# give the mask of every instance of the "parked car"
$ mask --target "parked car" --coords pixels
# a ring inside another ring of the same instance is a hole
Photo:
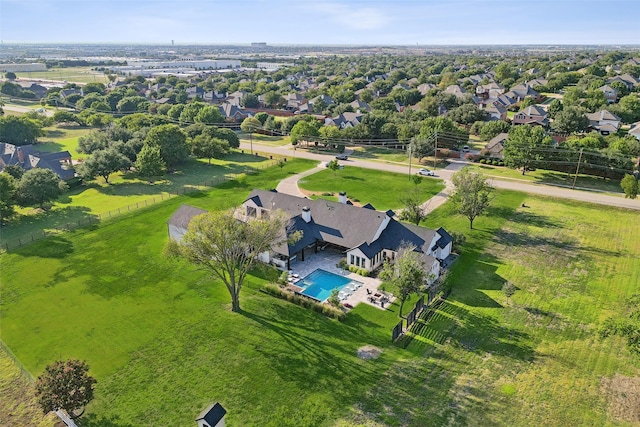
[[[469,152],[470,151],[470,147],[467,145],[466,144],[463,148],[464,153],[465,152]]]
[[[338,160],[347,160],[348,158],[349,157],[345,154],[340,154],[334,157]]]
[[[419,169],[418,172],[419,175],[428,176],[435,176],[435,172],[428,169],[422,168],[423,169]]]

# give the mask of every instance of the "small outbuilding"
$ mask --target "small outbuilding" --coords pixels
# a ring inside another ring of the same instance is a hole
[[[195,421],[198,423],[198,427],[225,427],[225,422],[224,417],[227,411],[217,402],[212,404],[202,411]]]
[[[183,204],[172,215],[167,222],[169,237],[179,243],[184,235],[187,231],[190,221],[196,216],[207,213],[208,211],[185,204]]]

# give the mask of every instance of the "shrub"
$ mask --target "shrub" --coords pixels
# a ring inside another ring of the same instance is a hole
[[[478,161],[482,164],[486,164],[487,162],[487,160],[483,158]]]
[[[498,161],[496,160],[492,160],[491,163],[492,165],[496,166],[498,165]]]
[[[332,192],[325,192],[321,194],[323,195],[321,196],[330,197],[334,195],[334,193]]]
[[[340,268],[344,269],[348,269],[348,265],[346,259],[347,258],[341,258],[337,264],[337,267]]]
[[[498,162],[498,166],[503,166],[505,165],[504,161],[500,160]]]
[[[265,284],[260,290],[265,293],[288,301],[295,304],[315,311],[328,317],[336,319],[343,322],[346,318],[346,313],[339,308],[317,302],[309,298],[297,295],[290,291],[279,287],[273,284]]]
[[[349,265],[348,268],[349,271],[355,273],[364,277],[368,277],[370,273],[370,272],[365,269],[357,267],[358,266]]]

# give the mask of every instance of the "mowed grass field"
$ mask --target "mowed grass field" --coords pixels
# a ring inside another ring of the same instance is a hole
[[[108,84],[108,77],[102,72],[92,70],[91,67],[64,67],[62,68],[51,68],[45,71],[20,72],[16,72],[17,77],[21,79],[36,80],[47,80],[66,81],[72,83],[90,83],[94,82]]]
[[[528,172],[523,176],[520,170],[511,169],[506,167],[501,167],[489,165],[485,165],[477,163],[470,166],[488,176],[521,180],[554,185],[567,186],[572,187],[574,179],[574,174],[567,175],[566,173],[539,169],[535,171]],[[576,187],[604,191],[624,195],[619,180],[605,179],[587,175],[579,174],[576,183]]]
[[[409,180],[407,175],[360,168],[346,165],[344,169],[334,172],[328,169],[315,173],[302,179],[298,183],[300,188],[322,197],[327,197],[337,201],[338,192],[345,191],[349,199],[362,205],[370,203],[378,210],[397,209],[404,207],[400,199],[416,189],[420,192],[421,197],[426,201],[445,188],[441,180],[430,178],[423,178],[421,183],[417,186]],[[333,193],[333,196],[321,196],[322,193]]]
[[[445,206],[430,214],[426,226],[465,232],[468,240],[449,278],[454,288],[448,299],[416,326],[404,347],[389,344],[390,329],[397,321],[397,305],[386,311],[358,306],[343,324],[258,292],[260,284],[271,279],[267,273],[256,273],[242,292],[242,314],[231,313],[228,294],[222,285],[186,263],[164,259],[160,251],[167,239],[166,220],[182,202],[212,210],[238,205],[253,188],[273,188],[278,181],[299,169],[293,161],[290,170],[274,168],[224,184],[206,193],[183,196],[96,227],[46,239],[0,257],[2,267],[1,338],[35,376],[55,358],[75,357],[88,360],[99,382],[95,400],[89,407],[82,426],[192,425],[194,416],[210,402],[219,401],[227,408],[229,425],[314,426],[430,426],[453,425],[556,426],[633,425],[635,415],[633,381],[640,381],[640,359],[629,354],[622,339],[596,339],[598,323],[617,313],[625,299],[640,289],[640,233],[635,212],[500,191],[486,217],[478,218],[471,232],[465,219],[452,215]],[[354,356],[357,347],[371,343],[386,350],[380,359],[365,362]],[[508,303],[500,289],[506,279],[519,287]],[[372,192],[386,192],[381,182]]]
[[[172,193],[201,185],[205,185],[210,187],[226,176],[245,173],[251,173],[273,164],[276,161],[263,156],[252,156],[247,153],[234,152],[221,160],[212,160],[211,165],[205,160],[190,159],[180,166],[179,170],[167,174],[151,184],[146,180],[139,179],[134,173],[126,174],[118,173],[112,174],[107,185],[101,177],[84,185],[69,190],[53,203],[50,209],[43,211],[31,208],[25,208],[18,210],[19,215],[11,220],[3,229],[0,238],[0,246],[8,242],[12,248],[19,239],[28,239],[32,233],[41,234],[43,230],[53,233],[55,229],[64,228],[69,224],[76,224],[80,221],[88,222],[88,219],[110,211],[127,210],[151,201],[167,198]],[[315,162],[302,160],[295,163],[289,161],[284,168],[284,172],[294,170],[300,171],[313,166]]]

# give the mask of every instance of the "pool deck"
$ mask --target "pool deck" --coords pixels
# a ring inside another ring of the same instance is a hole
[[[364,277],[341,268],[337,266],[340,259],[344,257],[343,254],[331,250],[327,250],[305,255],[305,261],[294,261],[291,265],[292,269],[289,273],[298,274],[301,279],[310,274],[317,269],[322,269],[364,284],[340,303],[349,305],[353,307],[360,303],[364,303],[376,307],[380,309],[384,309],[394,301],[395,297],[390,294],[386,294],[379,290],[379,287],[382,283],[378,278]],[[380,294],[386,296],[387,301],[382,308],[378,297],[374,303],[368,299],[376,294]],[[299,292],[301,288],[293,283],[290,287]],[[369,290],[371,294],[366,291]]]

